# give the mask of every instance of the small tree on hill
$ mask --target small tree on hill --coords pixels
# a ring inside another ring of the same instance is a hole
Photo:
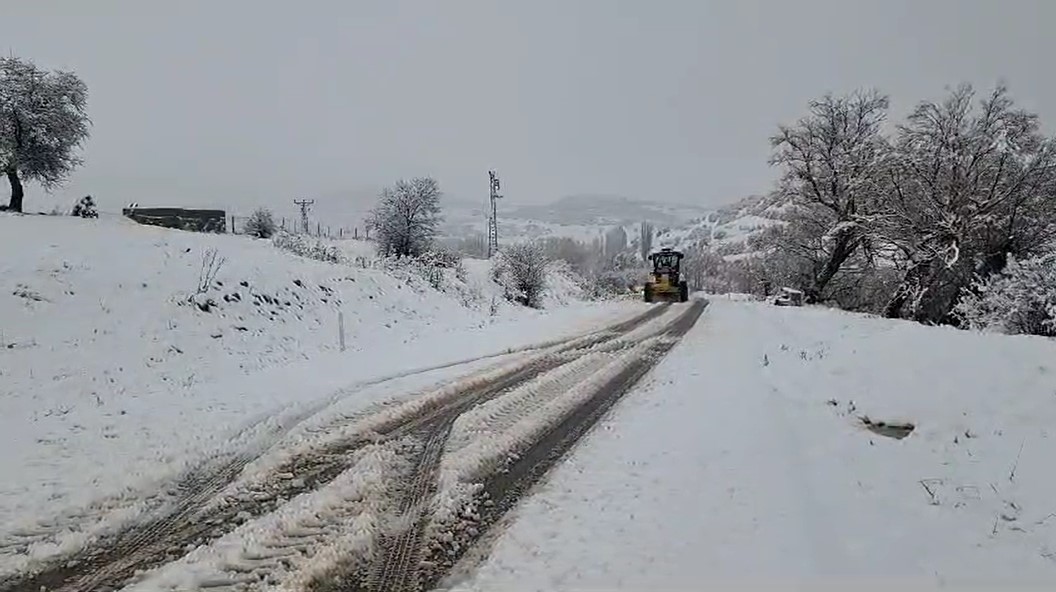
[[[277,226],[272,213],[268,208],[259,208],[250,215],[245,224],[245,233],[256,238],[270,238],[277,232]]]
[[[543,294],[547,286],[546,271],[550,261],[542,246],[533,242],[525,242],[508,245],[499,253],[493,272],[495,279],[505,288],[507,298],[533,308],[540,308]]]
[[[440,199],[442,195],[437,180],[427,177],[419,177],[409,181],[401,180],[391,187],[384,189],[379,197],[379,202],[371,212],[369,224],[376,231],[377,252],[385,256],[408,257],[418,257],[430,249],[435,239],[441,218]]]
[[[6,175],[12,190],[8,210],[22,212],[24,195],[23,180],[37,181],[46,191],[62,184],[71,172],[84,162],[75,152],[89,136],[90,121],[87,115],[87,85],[72,72],[62,71],[48,72],[37,68],[32,62],[12,57],[0,58],[0,171]]]

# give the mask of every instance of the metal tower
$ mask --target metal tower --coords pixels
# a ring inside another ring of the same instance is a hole
[[[296,200],[295,198],[294,203],[300,207],[303,232],[308,235],[309,231],[309,220],[308,215],[311,205],[314,204],[314,200]]]
[[[498,193],[500,189],[500,181],[494,171],[489,171],[490,183],[490,203],[491,211],[488,220],[488,258],[490,259],[498,250],[497,206],[497,200],[503,197]]]

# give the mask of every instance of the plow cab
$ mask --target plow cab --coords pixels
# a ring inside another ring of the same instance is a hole
[[[681,278],[680,267],[684,254],[669,248],[664,248],[648,256],[652,266],[652,270],[643,287],[643,294],[645,302],[688,302],[688,283]]]

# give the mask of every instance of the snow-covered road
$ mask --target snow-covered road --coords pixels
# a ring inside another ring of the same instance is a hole
[[[480,560],[464,562],[446,583],[458,590],[698,589],[716,582],[800,584],[868,577],[873,582],[911,581],[928,586],[955,583],[1056,583],[1056,517],[1056,480],[1050,470],[1056,443],[1048,435],[1054,416],[1056,345],[1039,339],[986,336],[814,309],[783,309],[762,304],[716,299],[692,332],[554,471],[551,478],[507,517],[509,525]],[[908,420],[918,425],[909,438],[897,440],[866,431],[858,418],[866,414],[877,420]]]
[[[9,592],[45,589],[73,592],[116,588],[145,591],[202,588],[319,590],[340,579],[368,582],[371,590],[417,590],[437,579],[614,403],[669,351],[695,323],[707,303],[699,301],[688,304],[630,307],[634,314],[615,323],[514,353],[349,389],[312,406],[266,419],[179,479],[121,502],[117,500],[13,532],[0,539],[0,591]]]

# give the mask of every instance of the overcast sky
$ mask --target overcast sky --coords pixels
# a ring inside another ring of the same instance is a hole
[[[775,175],[767,164],[768,138],[778,124],[798,117],[811,97],[873,85],[891,94],[895,112],[904,112],[918,99],[940,97],[946,87],[966,80],[987,88],[1004,79],[1019,102],[1041,113],[1051,131],[1056,120],[1056,78],[1051,74],[1056,48],[1056,3],[1051,0],[654,0],[306,1],[0,0],[0,48],[45,67],[73,69],[88,83],[93,135],[85,151],[86,163],[59,197],[44,198],[34,185],[28,198],[41,203],[92,193],[106,203],[212,205],[237,209],[248,203],[287,204],[295,196],[319,197],[374,188],[403,176],[435,175],[447,193],[475,200],[486,195],[488,168],[498,170],[510,201],[539,203],[576,193],[610,193],[658,200],[721,204],[767,189]]]

